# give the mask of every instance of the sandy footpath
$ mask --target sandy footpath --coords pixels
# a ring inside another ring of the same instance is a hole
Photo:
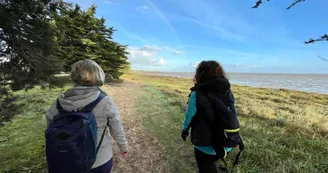
[[[163,173],[168,172],[167,165],[161,148],[155,138],[146,133],[142,125],[141,117],[134,109],[135,103],[136,105],[139,93],[143,91],[142,84],[137,83],[128,81],[125,81],[121,83],[107,85],[103,87],[103,90],[113,99],[122,120],[126,135],[128,139],[129,145],[129,156],[125,159],[121,158],[119,154],[119,150],[116,144],[112,138],[112,142],[114,147],[114,164],[113,173]]]

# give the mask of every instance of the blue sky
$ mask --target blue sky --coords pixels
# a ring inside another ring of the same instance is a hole
[[[317,56],[319,54],[324,57],[328,57],[327,43],[323,42],[306,45],[302,43],[311,37],[316,38],[328,32],[328,26],[325,22],[328,16],[325,8],[328,4],[328,0],[305,1],[288,10],[285,8],[295,0],[273,0],[264,3],[257,9],[251,9],[256,0],[74,0],[85,9],[93,4],[97,5],[97,16],[106,18],[106,26],[112,26],[117,30],[114,34],[114,40],[122,44],[128,45],[129,57],[133,69],[142,70],[171,71],[194,71],[196,64],[203,60],[216,60],[221,63],[227,72],[253,72],[276,73],[328,73],[328,62],[320,60]]]

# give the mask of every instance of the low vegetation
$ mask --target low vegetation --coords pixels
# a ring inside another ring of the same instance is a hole
[[[46,126],[46,122],[45,118],[46,112],[50,106],[55,100],[59,93],[67,89],[73,85],[67,74],[56,76],[55,84],[56,88],[47,88],[35,87],[25,92],[24,90],[12,92],[14,100],[10,100],[10,105],[6,105],[0,109],[0,173],[17,173],[15,172],[43,173],[47,173],[46,164],[44,138],[44,133]],[[120,82],[120,81],[109,78],[105,81],[116,82]]]
[[[246,146],[246,150],[242,156],[242,162],[238,168],[238,172],[328,172],[328,163],[327,159],[328,151],[328,95],[299,92],[297,91],[257,88],[233,85],[232,89],[235,95],[236,101],[236,107],[241,122],[242,134]],[[166,147],[168,158],[179,172],[192,172],[194,164],[192,150],[190,146],[186,148],[187,144],[183,143],[179,136],[181,124],[183,120],[183,114],[186,107],[187,97],[190,92],[189,89],[193,84],[191,79],[187,79],[172,77],[152,76],[146,75],[140,71],[124,76],[128,79],[147,84],[146,92],[140,99],[139,111],[144,115],[144,123],[149,132],[156,136],[162,144]]]
[[[47,89],[43,90],[39,87],[36,87],[26,92],[22,91],[13,92],[17,98],[14,103],[15,109],[10,113],[14,115],[9,121],[3,122],[0,128],[0,164],[1,162],[0,173],[5,173],[28,172],[39,173],[46,172],[46,159],[44,153],[44,131],[46,127],[45,122],[46,122],[45,117],[47,110],[54,101],[60,91],[64,90],[68,86],[63,86],[63,88]],[[2,111],[0,117],[6,115],[7,111]]]
[[[236,172],[293,172],[297,173],[318,172],[328,172],[328,118],[327,95],[300,92],[296,91],[255,88],[234,85],[232,89],[236,98],[236,107],[240,118],[242,133],[246,148],[241,158],[241,162]],[[124,76],[125,80],[143,83],[142,91],[136,91],[138,102],[135,109],[142,117],[142,122],[147,132],[156,138],[165,151],[165,158],[169,163],[169,172],[179,173],[196,172],[196,166],[190,141],[184,142],[180,139],[180,131],[190,87],[194,84],[188,79],[170,77],[148,76],[140,72],[133,72]],[[19,172],[34,172],[39,173],[46,172],[46,162],[44,152],[45,113],[60,91],[62,91],[72,85],[66,76],[62,76],[57,78],[59,87],[51,89],[36,87],[28,91],[17,91],[12,94],[17,97],[12,106],[1,110],[0,118],[9,113],[13,116],[1,120],[0,131],[0,172],[6,173]],[[231,161],[238,150],[229,155]]]
[[[62,76],[57,76],[55,82],[58,87],[50,89],[49,88],[43,89],[40,87],[36,87],[26,92],[22,90],[14,92],[13,93],[15,99],[11,106],[6,108],[5,110],[0,111],[0,117],[4,117],[9,114],[10,116],[0,122],[0,164],[1,162],[0,173],[27,172],[35,172],[39,173],[46,172],[46,161],[44,153],[44,131],[46,127],[45,122],[46,122],[45,117],[47,110],[57,97],[59,92],[63,91],[72,85],[72,84],[67,75],[60,75]]]
[[[113,78],[117,79],[122,75],[125,70],[129,69],[130,64],[127,60],[127,46],[116,42],[112,37],[116,29],[105,25],[106,19],[97,17],[96,13],[97,7],[93,5],[86,9],[82,8],[78,3],[72,3],[61,0],[35,0],[31,1],[1,0],[0,6],[0,25],[0,103],[10,94],[8,91],[17,91],[23,89],[27,90],[44,83],[52,85],[56,74],[63,72],[69,72],[71,69],[71,65],[80,60],[90,59],[98,63],[103,69],[106,74],[110,74]],[[10,87],[2,87],[5,85]]]

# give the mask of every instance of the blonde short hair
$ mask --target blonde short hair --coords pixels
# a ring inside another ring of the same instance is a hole
[[[71,70],[71,78],[77,85],[86,86],[101,86],[104,84],[105,80],[105,74],[103,70],[96,62],[92,60],[87,59],[85,60],[81,60],[73,64]]]

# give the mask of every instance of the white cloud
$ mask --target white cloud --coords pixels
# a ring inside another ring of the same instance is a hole
[[[168,46],[161,47],[149,45],[144,45],[143,49],[145,50],[152,51],[168,51],[173,54],[176,55],[184,54],[184,52],[170,47]]]
[[[260,68],[265,66],[261,65],[253,64],[255,65],[240,65],[237,67],[247,68],[245,69],[254,68]]]
[[[197,67],[200,62],[193,62],[189,64],[189,67],[193,68],[197,68]]]
[[[140,6],[135,9],[143,14],[145,14],[148,10],[149,8],[147,6],[143,5],[144,6]]]
[[[234,69],[250,69],[261,68],[265,67],[264,65],[254,64],[249,65],[237,63],[235,64],[228,64],[222,65],[225,67],[223,68]]]
[[[156,46],[146,45],[144,45],[143,49],[145,50],[152,51],[163,50],[166,48],[161,48]]]
[[[157,66],[165,66],[166,65],[164,60],[165,59],[161,58],[158,60],[153,61],[154,65]]]
[[[166,50],[171,52],[172,54],[177,55],[184,54],[184,52],[176,49],[174,48],[172,48],[168,46],[164,46],[162,49],[162,50]]]
[[[128,47],[127,51],[129,52],[129,63],[130,61],[132,65],[151,66],[167,66],[167,64],[164,56],[171,56],[168,54],[172,54],[176,55],[184,53],[184,52],[172,48],[167,46],[163,46],[163,47],[152,45],[146,44],[140,47],[132,46]]]
[[[104,3],[107,4],[113,5],[119,3],[117,2],[121,0],[104,0]]]
[[[166,64],[164,59],[158,57],[158,53],[161,48],[153,46],[147,45],[146,45],[142,47],[129,47],[127,51],[129,52],[129,60],[132,64],[136,64],[146,66],[165,66]]]
[[[184,54],[184,52],[175,50],[176,51],[171,52],[176,55]]]

